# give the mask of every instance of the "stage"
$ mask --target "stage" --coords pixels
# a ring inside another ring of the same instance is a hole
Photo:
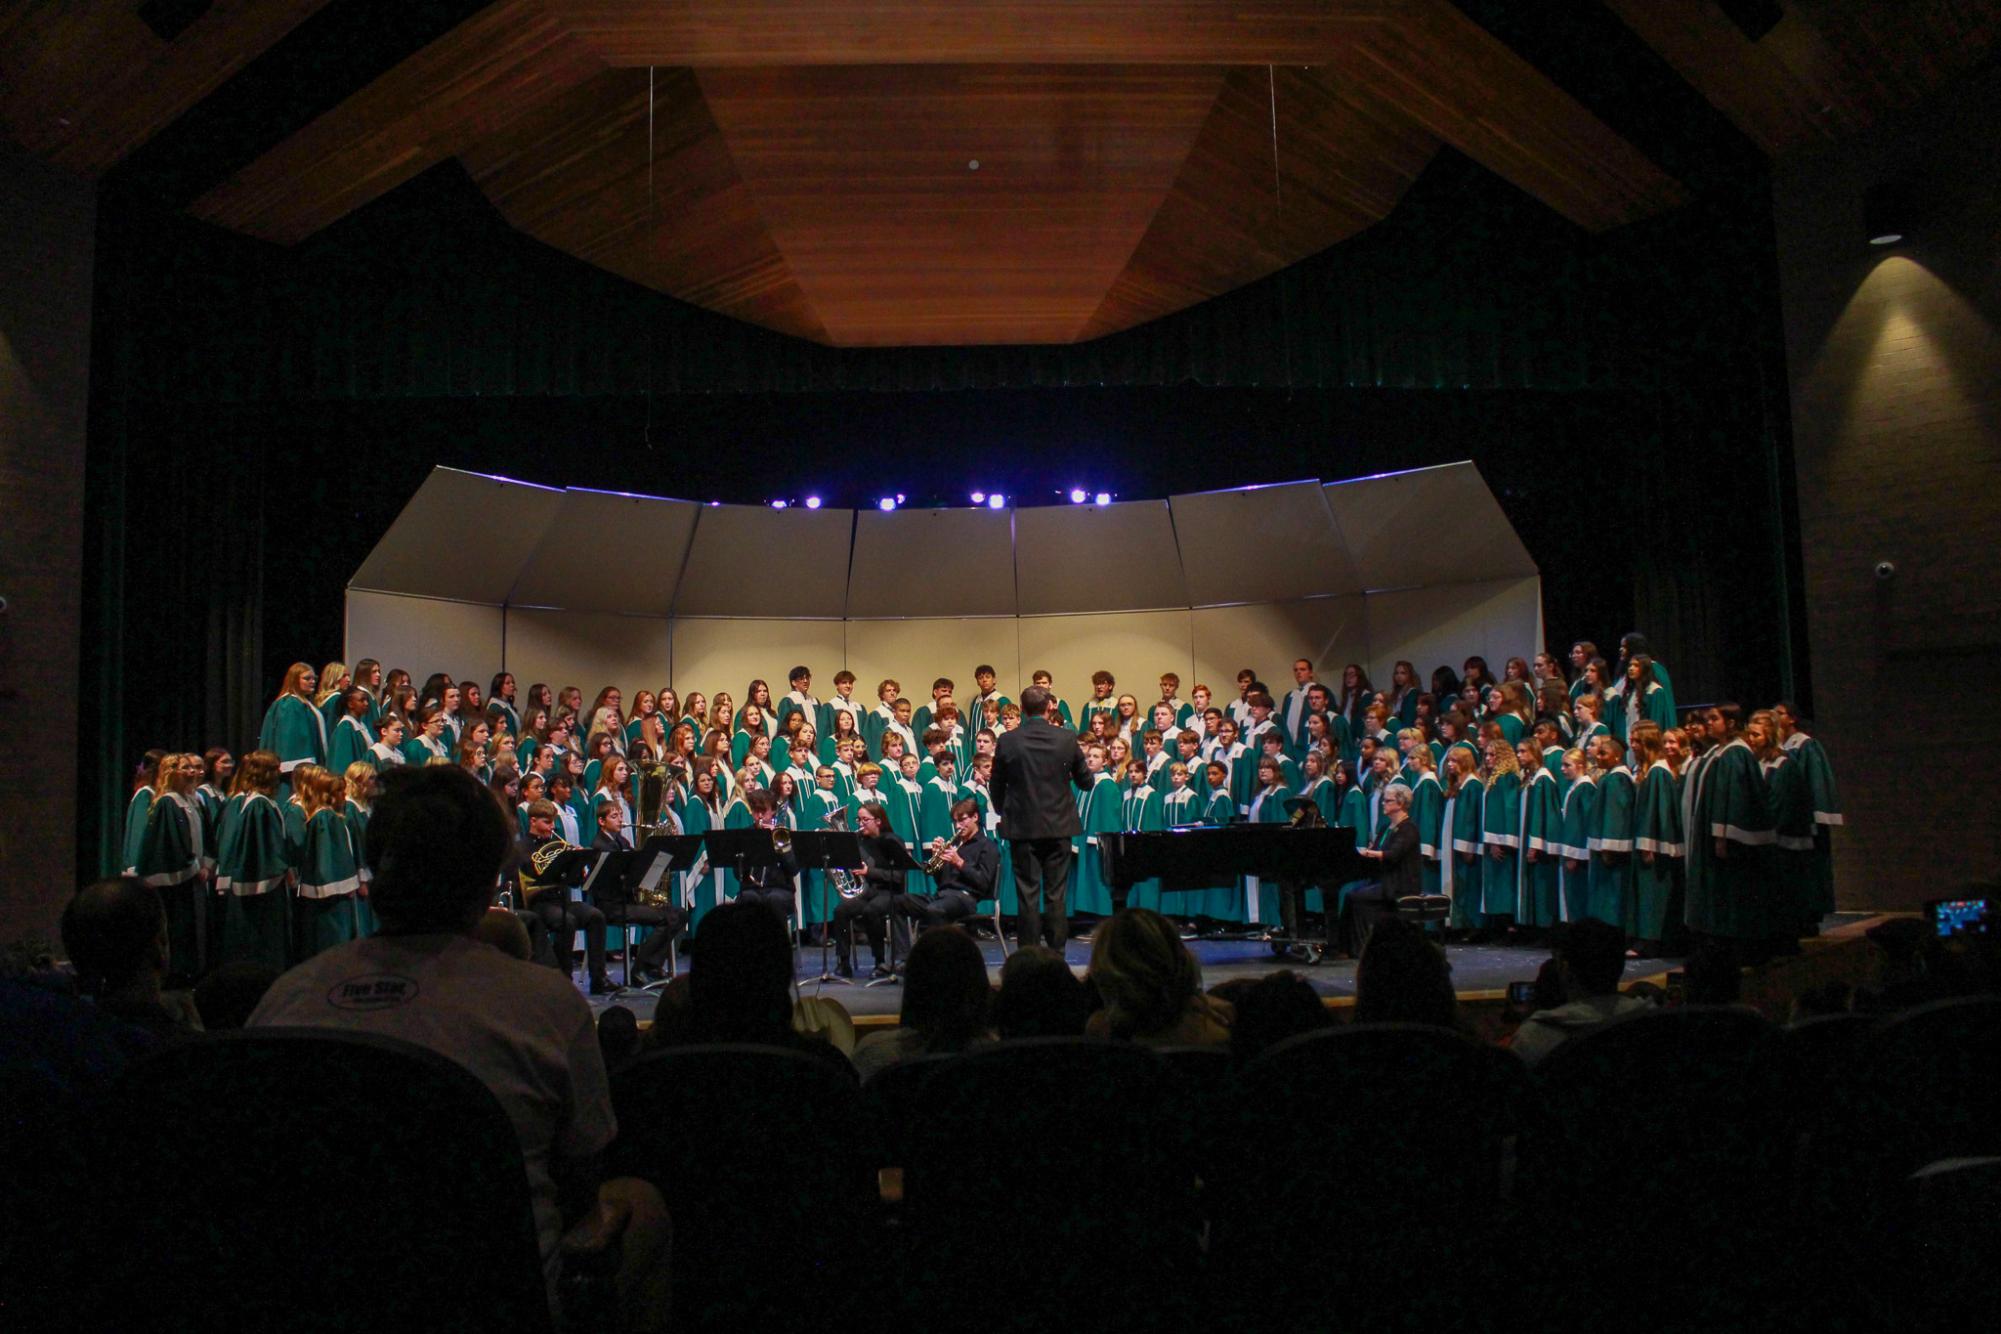
[[[1863,933],[1882,916],[1864,913],[1842,913],[1825,919],[1820,936],[1805,942],[1801,957],[1777,961],[1746,976],[1744,1000],[1768,1010],[1781,1005],[1803,985],[1828,979],[1830,964],[1843,977],[1857,973],[1863,959]],[[1200,939],[1188,942],[1201,965],[1205,988],[1236,978],[1255,977],[1289,966],[1309,981],[1332,1008],[1345,1008],[1355,998],[1355,962],[1328,962],[1310,967],[1281,960],[1259,941]],[[1532,980],[1551,953],[1547,945],[1493,945],[1448,944],[1445,948],[1457,993],[1464,1006],[1499,1009],[1510,982]],[[902,985],[890,983],[865,988],[867,949],[858,949],[861,974],[849,985],[815,983],[821,967],[819,950],[807,949],[797,957],[800,995],[837,999],[863,1027],[893,1021],[901,1006]],[[1647,981],[1664,985],[1667,974],[1681,966],[1679,957],[1628,961],[1624,983]],[[631,1009],[643,1023],[651,1019],[655,1003],[654,993],[634,992],[589,998],[595,1013],[618,1004]],[[1000,946],[988,933],[977,937],[994,983],[998,986],[1002,957]],[[1089,965],[1090,943],[1072,939],[1065,956],[1080,976]]]

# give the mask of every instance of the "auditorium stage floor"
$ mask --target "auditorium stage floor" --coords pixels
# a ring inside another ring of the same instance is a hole
[[[1286,964],[1257,941],[1199,940],[1191,944],[1202,966],[1205,987],[1233,978],[1258,975],[1292,965],[1324,996],[1331,999],[1352,998],[1355,988],[1355,964],[1351,961],[1307,967]],[[1468,945],[1447,945],[1456,992],[1465,1000],[1498,999],[1510,982],[1532,980],[1550,952],[1546,946]],[[820,952],[813,948],[800,955],[800,987],[803,995],[821,994],[837,999],[854,1016],[894,1016],[901,1005],[901,985],[889,984],[870,987],[828,984],[821,988],[812,980],[820,974]],[[595,1011],[616,1004],[628,1006],[642,1021],[651,1019],[655,1001],[649,992],[589,999]],[[1629,961],[1625,974],[1627,982],[1657,977],[1680,965],[1679,959]],[[1079,974],[1089,964],[1090,944],[1072,939],[1065,954]],[[999,946],[987,935],[978,938],[996,984],[1002,959]],[[1871,918],[1869,914],[1835,914],[1823,924],[1823,933]]]

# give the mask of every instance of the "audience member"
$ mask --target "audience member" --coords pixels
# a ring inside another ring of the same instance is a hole
[[[629,1008],[621,1005],[607,1007],[598,1017],[597,1032],[599,1047],[608,1071],[616,1068],[632,1057],[638,1049],[640,1034],[636,1014]]]
[[[321,953],[278,979],[252,1017],[250,1027],[300,1025],[392,1036],[428,1047],[464,1066],[491,1089],[517,1130],[531,1189],[546,1278],[553,1294],[565,1224],[578,1221],[603,1229],[610,1217],[633,1219],[624,1232],[620,1287],[628,1300],[659,1285],[665,1234],[664,1212],[642,1182],[596,1183],[596,1160],[616,1131],[602,1055],[589,1007],[565,975],[528,967],[474,940],[511,842],[505,818],[477,779],[456,766],[429,766],[386,774],[366,830],[366,861],[373,873],[370,896],[381,921],[381,933]],[[365,988],[370,1003],[360,1008],[342,1003],[349,988]]]
[[[1683,967],[1683,1002],[1690,1005],[1726,1005],[1738,1003],[1741,995],[1742,972],[1736,953],[1728,941],[1712,940],[1698,945],[1686,960]]]
[[[793,962],[788,927],[768,907],[756,902],[734,901],[717,906],[703,917],[698,935],[690,944],[688,1037],[700,1043],[753,1043],[803,1051],[854,1075],[853,1064],[831,1045],[797,1034],[792,1025]]]
[[[1118,912],[1094,932],[1090,973],[1102,996],[1105,1008],[1090,1018],[1086,1034],[1117,1037],[1152,1046],[1223,1045],[1229,1041],[1233,1010],[1228,1004],[1203,994],[1198,963],[1179,937],[1178,929],[1162,915],[1140,907]]]
[[[1391,916],[1378,923],[1366,943],[1356,971],[1356,1003],[1353,1020],[1358,1023],[1407,1022],[1450,1028],[1459,1028],[1459,1012],[1449,964],[1442,949],[1416,925]]]
[[[993,1007],[994,1026],[1001,1039],[1082,1035],[1091,1010],[1087,989],[1061,955],[1045,945],[1033,944],[1019,948],[1005,961]]]
[[[211,1032],[243,1029],[264,996],[280,975],[280,971],[266,963],[252,960],[239,960],[220,965],[200,980],[193,989],[192,998],[204,1030]]]
[[[862,1078],[912,1055],[959,1052],[989,1037],[988,1018],[992,995],[982,953],[971,937],[959,926],[945,925],[924,930],[912,947],[907,963],[900,1028],[870,1034],[857,1045],[853,1064]]]
[[[169,963],[166,913],[158,892],[137,878],[128,876],[98,881],[77,892],[63,910],[60,927],[63,946],[77,972],[83,994],[93,997],[101,1014],[165,1041],[200,1032],[199,1022],[184,994],[178,1005],[170,1004],[161,987]]]
[[[472,938],[491,946],[513,959],[526,962],[531,960],[533,952],[530,931],[519,914],[503,907],[490,907],[480,916],[473,929]]]
[[[793,1005],[792,1024],[794,1032],[805,1038],[831,1047],[852,1060],[857,1045],[857,1032],[852,1017],[843,1005],[831,996],[800,997]]]
[[[1514,1036],[1513,1050],[1532,1066],[1570,1037],[1598,1027],[1610,1020],[1650,1009],[1646,1001],[1620,994],[1618,987],[1625,964],[1626,939],[1620,929],[1592,917],[1560,926],[1555,933],[1554,949],[1565,1003],[1531,1014]]]
[[[1306,980],[1290,970],[1281,970],[1256,979],[1251,986],[1242,990],[1234,1002],[1235,1017],[1230,1032],[1231,1052],[1235,1063],[1240,1067],[1267,1049],[1288,1038],[1330,1026],[1332,1020],[1322,1000]]]

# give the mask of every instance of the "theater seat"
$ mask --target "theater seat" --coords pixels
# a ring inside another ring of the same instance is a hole
[[[131,1065],[103,1106],[92,1137],[90,1283],[79,1295],[96,1308],[79,1328],[337,1331],[400,1329],[545,1332],[552,1329],[522,1155],[512,1123],[490,1091],[464,1068],[428,1050],[387,1038],[311,1030],[259,1029],[170,1046]]]

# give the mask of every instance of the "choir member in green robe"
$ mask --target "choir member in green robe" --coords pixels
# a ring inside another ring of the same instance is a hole
[[[1121,831],[1126,832],[1154,832],[1163,828],[1164,799],[1149,783],[1143,764],[1135,763],[1128,767],[1126,784],[1121,793]],[[1160,879],[1152,878],[1132,884],[1127,894],[1125,906],[1147,908],[1156,911],[1178,911],[1178,904],[1163,908]]]
[[[169,752],[158,750],[148,750],[139,765],[134,789],[127,806],[120,847],[120,864],[126,874],[135,874],[139,853],[144,841],[147,820],[158,790],[160,762]]]
[[[724,826],[725,804],[716,780],[716,769],[712,760],[705,758],[697,762],[692,772],[690,798],[684,805],[683,828],[688,835],[703,835]],[[691,930],[697,926],[702,917],[733,894],[733,885],[726,886],[727,873],[722,866],[711,861],[706,853],[684,873],[684,896],[691,904]]]
[[[1641,723],[1651,723],[1664,730],[1675,726],[1676,718],[1672,691],[1663,685],[1658,678],[1656,665],[1646,654],[1638,654],[1627,661],[1624,675],[1615,685],[1613,694],[1607,698],[1607,708],[1617,719],[1614,729],[1620,736],[1630,741],[1632,730]]]
[[[204,842],[207,830],[195,792],[202,779],[202,762],[198,754],[170,753],[163,756],[158,769],[158,794],[149,808],[135,863],[136,876],[158,891],[166,912],[169,948],[168,977],[193,981],[206,970],[208,890],[204,864],[211,851]]]
[[[1511,928],[1519,894],[1519,814],[1522,779],[1511,742],[1495,741],[1487,749],[1489,771],[1485,786],[1482,820],[1482,907],[1490,934]]]
[[[1528,737],[1517,748],[1517,762],[1524,779],[1520,796],[1520,886],[1515,914],[1516,926],[1539,931],[1552,927],[1560,918],[1561,800],[1557,778],[1544,766],[1535,740]]]
[[[321,713],[328,736],[345,709],[345,692],[353,683],[345,663],[329,662],[317,673],[319,687],[311,696],[312,705]]]
[[[204,817],[205,841],[210,854],[206,869],[213,874],[215,868],[215,856],[220,845],[220,827],[230,788],[237,766],[235,758],[224,748],[212,748],[202,756],[204,778],[196,793]],[[221,913],[213,914],[212,927],[219,927]]]
[[[1637,658],[1644,658],[1647,664],[1645,675],[1660,688],[1662,698],[1651,708],[1659,709],[1658,715],[1650,711],[1646,714],[1664,728],[1672,726],[1679,715],[1670,674],[1665,664],[1653,658],[1645,636],[1635,631],[1622,636],[1619,649],[1620,661],[1611,674],[1616,685],[1624,686],[1631,679],[1631,663]]]
[[[1298,795],[1313,802],[1322,822],[1330,826],[1337,823],[1339,812],[1339,796],[1334,783],[1328,772],[1328,752],[1320,750],[1309,750],[1304,758]]]
[[[1589,842],[1591,857],[1588,897],[1588,915],[1626,930],[1633,919],[1633,878],[1632,874],[1634,787],[1632,774],[1623,762],[1624,746],[1609,736],[1594,740],[1591,755],[1599,773],[1595,823]]]
[[[1432,765],[1430,750],[1421,746],[1412,751],[1412,763],[1417,772],[1415,781],[1408,784],[1412,794],[1408,816],[1419,832],[1422,892],[1427,895],[1442,894],[1443,859],[1449,854],[1449,842],[1444,821],[1446,796]]]
[[[1569,698],[1574,703],[1576,699],[1590,690],[1586,669],[1589,663],[1595,659],[1603,661],[1598,649],[1594,642],[1581,640],[1574,643],[1569,650],[1568,659],[1572,678],[1568,687]]]
[[[377,738],[366,723],[367,701],[365,692],[351,687],[344,697],[344,708],[337,716],[329,743],[327,765],[332,771],[344,774],[350,765],[369,756]]]
[[[894,780],[885,783],[882,789],[884,804],[890,816],[891,832],[904,843],[913,860],[921,864],[928,859],[919,833],[924,787],[917,777],[921,762],[916,753],[904,752],[899,755],[897,762],[899,772]],[[926,898],[934,897],[935,889],[931,878],[919,871],[906,872],[904,893]]]
[[[991,664],[981,664],[974,669],[975,692],[967,702],[965,709],[966,716],[975,730],[985,724],[985,711],[989,704],[997,711],[1012,702],[998,687],[998,676]]]
[[[1691,790],[1684,796],[1688,925],[1694,933],[1735,943],[1744,962],[1756,962],[1767,956],[1776,937],[1797,927],[1796,913],[1775,913],[1768,872],[1769,851],[1776,844],[1776,830],[1757,758],[1740,733],[1742,712],[1735,704],[1720,704],[1704,711],[1704,723],[1711,745],[1699,770],[1692,769]]]
[[[358,763],[345,774],[346,793],[341,815],[350,840],[352,855],[360,883],[354,903],[357,937],[366,937],[375,934],[378,928],[377,918],[368,896],[372,873],[366,864],[365,853],[366,832],[376,786],[376,773],[367,763]],[[539,798],[542,794],[539,785],[534,795]]]
[[[259,748],[279,755],[282,772],[289,774],[303,762],[323,766],[327,763],[328,743],[326,719],[311,702],[319,676],[309,664],[295,661],[287,670],[281,690],[267,710],[259,734]]]
[[[1574,706],[1575,726],[1573,747],[1584,750],[1589,757],[1593,743],[1598,736],[1613,735],[1602,719],[1604,708],[1604,698],[1594,694],[1588,694],[1579,698]]]
[[[1105,770],[1110,752],[1102,744],[1092,743],[1084,748],[1086,768],[1092,776],[1090,785],[1075,796],[1082,830],[1071,840],[1076,859],[1073,868],[1071,891],[1071,912],[1108,916],[1114,910],[1110,886],[1104,877],[1099,845],[1102,835],[1119,832],[1121,816],[1121,797],[1113,775]]]
[[[1092,674],[1093,696],[1080,706],[1077,716],[1081,727],[1088,729],[1092,718],[1100,714],[1116,717],[1118,704],[1115,694],[1115,679],[1109,671],[1099,670]]]
[[[291,939],[288,879],[292,866],[286,841],[284,817],[277,804],[279,761],[274,753],[254,750],[243,757],[225,811],[218,847],[217,886],[225,894],[223,954],[228,961],[248,960],[281,969],[288,965]]]
[[[818,727],[822,716],[822,704],[811,692],[812,676],[810,669],[803,665],[793,666],[788,676],[789,692],[778,701],[775,712],[775,723],[782,732],[789,717],[797,713],[806,723]]]
[[[583,846],[591,840],[583,838],[584,821],[590,810],[587,802],[580,803],[575,780],[570,774],[559,771],[548,780],[547,790],[548,798],[557,811],[554,835],[575,846]]]
[[[823,739],[836,734],[837,730],[844,735],[851,729],[858,736],[864,732],[863,724],[867,711],[863,704],[854,698],[856,679],[853,673],[844,669],[834,676],[834,695],[821,703],[818,718],[814,720],[816,728]],[[844,726],[838,720],[844,713],[849,722]]]
[[[1078,730],[1078,723],[1068,703],[1059,699],[1054,691],[1052,674],[1045,670],[1037,670],[1031,674],[1031,684],[1040,686],[1049,691],[1055,710],[1063,725],[1074,730]]]
[[[442,706],[431,704],[421,710],[416,734],[403,742],[402,751],[407,764],[420,767],[437,760],[451,761],[453,757],[449,744],[449,728]]]
[[[1813,829],[1814,848],[1805,906],[1806,927],[1802,935],[1817,935],[1821,921],[1835,910],[1831,849],[1831,830],[1844,823],[1832,770],[1824,748],[1815,738],[1802,731],[1798,711],[1790,702],[1781,701],[1772,710],[1776,730],[1788,762],[1798,766],[1807,791]]]
[[[306,821],[297,861],[299,946],[302,957],[310,957],[353,939],[357,928],[355,904],[360,882],[353,841],[340,810],[344,801],[344,784],[339,777],[323,770],[313,774],[301,804]]]
[[[1767,853],[1772,894],[1773,944],[1783,952],[1797,951],[1797,939],[1817,928],[1820,915],[1812,909],[1814,836],[1813,803],[1804,766],[1794,762],[1779,742],[1780,727],[1773,710],[1753,712],[1742,735],[1758,759],[1775,838]]]
[[[1595,767],[1582,750],[1573,748],[1565,752],[1563,770],[1568,786],[1561,803],[1560,904],[1563,922],[1580,921],[1590,915],[1589,880],[1591,857],[1589,841],[1596,822],[1597,788]]]
[[[1485,802],[1485,783],[1478,777],[1476,756],[1470,747],[1456,745],[1446,751],[1446,806],[1441,818],[1441,836],[1451,839],[1450,863],[1441,863],[1441,892],[1452,899],[1450,925],[1454,930],[1478,932],[1485,929],[1483,882],[1484,843],[1482,826]]]
[[[1248,820],[1253,824],[1282,825],[1289,823],[1291,816],[1284,806],[1292,796],[1292,790],[1286,786],[1280,760],[1268,754],[1257,763],[1257,786],[1246,812]],[[1278,881],[1249,876],[1244,879],[1244,920],[1245,924],[1271,926],[1279,924],[1282,919],[1282,897]]]
[[[1634,922],[1628,929],[1640,958],[1654,958],[1677,935],[1685,908],[1681,890],[1681,865],[1684,849],[1679,794],[1674,773],[1663,755],[1663,730],[1645,722],[1635,728],[1628,740],[1641,766],[1634,793]]]
[[[523,736],[523,721],[516,699],[517,689],[515,679],[511,673],[503,671],[494,674],[489,685],[487,707],[489,712],[498,714],[507,733],[518,740]]]

